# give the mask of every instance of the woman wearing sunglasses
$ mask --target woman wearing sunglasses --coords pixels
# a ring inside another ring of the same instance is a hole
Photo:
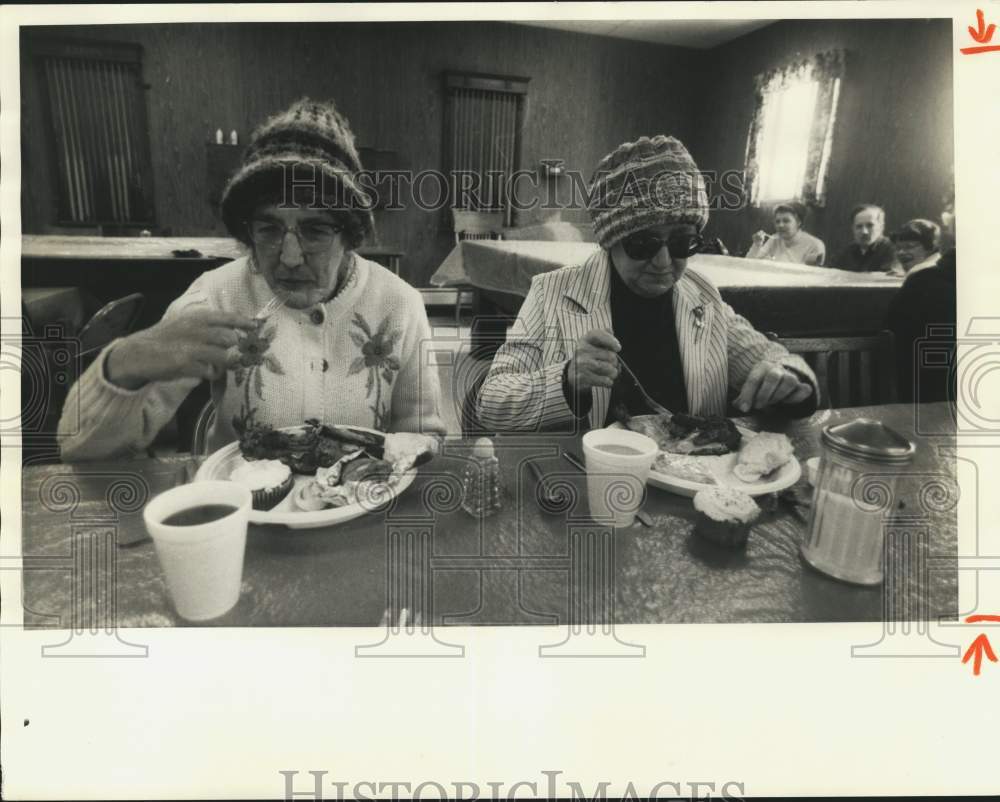
[[[431,338],[430,328],[419,292],[378,264],[360,257],[355,250],[373,229],[373,217],[357,178],[362,169],[350,127],[334,106],[302,100],[265,122],[255,133],[240,168],[229,181],[222,198],[222,218],[230,233],[247,247],[247,255],[200,276],[154,326],[111,343],[72,389],[59,430],[64,460],[101,458],[144,449],[174,414],[187,395],[201,380],[209,380],[217,412],[215,425],[208,433],[209,450],[236,440],[238,430],[256,423],[277,427],[297,425],[312,417],[326,423],[359,425],[386,431],[441,432],[439,379],[433,370],[420,373],[420,345]]]
[[[703,179],[686,148],[677,139],[661,135],[622,145],[602,160],[591,182],[590,213],[601,248],[583,264],[535,276],[516,323],[496,356],[479,394],[477,411],[482,425],[499,430],[529,430],[566,427],[585,417],[592,429],[612,422],[623,404],[633,415],[651,411],[617,379],[623,362],[632,370],[650,396],[670,411],[697,414],[725,414],[730,402],[742,413],[776,406],[795,416],[811,414],[819,401],[815,377],[804,361],[762,335],[726,304],[708,278],[688,268],[688,259],[698,252],[709,211]]]

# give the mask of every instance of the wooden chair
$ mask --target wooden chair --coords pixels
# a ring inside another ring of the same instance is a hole
[[[501,240],[505,213],[501,211],[472,211],[452,208],[452,223],[456,245],[464,240]],[[471,308],[475,309],[478,301],[477,290],[473,285],[460,285],[456,296],[455,315],[456,328],[460,326],[462,310],[465,305],[462,299],[471,298]]]
[[[214,425],[216,417],[216,409],[213,402],[210,398],[203,407],[196,420],[194,427],[190,452],[193,457],[207,456],[207,439],[210,428]]]
[[[81,359],[86,363],[93,359],[101,350],[115,339],[131,332],[139,318],[145,299],[141,293],[135,293],[110,302],[100,309],[83,327],[79,332],[80,352]]]
[[[504,213],[500,211],[473,211],[458,209],[452,209],[452,221],[456,244],[463,240],[501,240],[504,220]]]
[[[766,333],[769,338],[778,342],[792,353],[801,355],[814,371],[819,385],[821,408],[833,408],[894,403],[898,400],[893,332],[885,330],[869,335],[855,336],[799,337],[783,337],[771,332]]]

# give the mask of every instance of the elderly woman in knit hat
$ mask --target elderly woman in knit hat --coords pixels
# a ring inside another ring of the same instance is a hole
[[[586,417],[591,428],[607,426],[623,402],[632,414],[651,411],[616,382],[623,361],[653,398],[670,411],[725,415],[730,399],[742,413],[776,406],[791,415],[811,414],[819,397],[815,378],[804,361],[763,336],[721,299],[718,291],[706,277],[687,267],[689,257],[697,253],[709,212],[703,179],[686,148],[675,138],[661,135],[622,145],[601,161],[591,184],[590,212],[600,247],[585,263],[536,276],[512,330],[496,355],[478,396],[477,414],[482,425],[499,431],[571,427]]]
[[[65,409],[82,411],[79,425],[65,414],[59,429],[63,459],[99,458],[145,449],[199,381],[209,380],[218,415],[208,437],[209,449],[217,448],[237,438],[237,429],[253,422],[279,427],[299,424],[312,417],[328,423],[361,425],[385,431],[442,432],[439,383],[433,370],[420,374],[420,345],[430,339],[430,328],[419,292],[384,268],[359,256],[355,250],[373,229],[372,213],[357,180],[362,168],[348,122],[334,106],[302,100],[265,122],[254,134],[241,167],[230,180],[222,197],[222,216],[229,233],[248,247],[247,255],[200,276],[154,326],[111,343],[74,386]]]

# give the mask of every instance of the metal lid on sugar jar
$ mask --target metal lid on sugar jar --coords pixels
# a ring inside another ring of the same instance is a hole
[[[825,445],[834,451],[853,458],[874,462],[897,464],[911,462],[916,449],[915,444],[894,430],[878,421],[865,418],[859,418],[849,422],[827,426],[822,433],[822,440]]]

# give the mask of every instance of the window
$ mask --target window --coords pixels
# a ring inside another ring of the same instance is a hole
[[[502,212],[507,226],[512,224],[510,205],[507,201],[507,181],[519,167],[521,148],[521,132],[529,78],[460,73],[446,73],[445,78],[448,104],[446,120],[452,205],[459,210],[486,212]]]
[[[153,220],[151,169],[142,74],[142,50],[136,45],[55,40],[36,40],[29,45],[38,65],[47,101],[51,146],[57,179],[58,223],[99,225],[116,224],[150,224]]]
[[[842,51],[830,51],[801,62],[756,77],[756,106],[748,137],[746,165],[751,204],[797,200],[824,205],[826,180],[843,68]]]

